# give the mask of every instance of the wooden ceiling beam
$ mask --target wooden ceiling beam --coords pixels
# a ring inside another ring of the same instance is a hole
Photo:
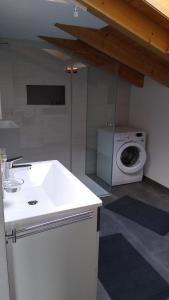
[[[142,14],[146,16],[150,19],[154,21],[155,23],[159,24],[159,26],[163,27],[168,30],[169,28],[169,4],[168,0],[125,0],[124,1],[133,7],[137,10],[139,10]]]
[[[70,25],[60,24],[56,24],[57,27],[74,36],[90,46],[111,57],[115,59],[133,69],[145,75],[149,76],[158,81],[168,86],[169,86],[169,63],[164,61],[157,56],[151,53],[143,47],[135,45],[135,43],[131,43],[127,38],[123,37],[123,35],[114,30],[110,32],[105,31],[96,29]]]
[[[169,1],[167,0],[142,0],[143,3],[144,1],[147,5],[151,6],[152,9],[155,10],[162,15],[168,19],[169,19]]]
[[[114,73],[118,72],[119,76],[124,79],[128,81],[132,84],[138,87],[143,87],[144,85],[144,75],[120,63],[119,62],[119,66],[117,69],[117,61],[116,61],[110,57],[90,46],[84,43],[79,40],[71,40],[59,38],[44,36],[38,36],[42,39],[56,46],[72,52],[89,62],[89,63],[106,71]]]
[[[169,47],[169,34],[168,30],[158,24],[145,15],[125,1],[123,0],[78,0],[78,2],[84,5],[87,9],[87,10],[107,23],[133,39],[147,47],[152,49],[156,51],[159,51],[163,53],[168,53]]]

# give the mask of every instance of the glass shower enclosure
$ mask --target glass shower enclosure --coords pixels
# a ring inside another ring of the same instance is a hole
[[[87,111],[86,134],[86,162],[85,171],[86,175],[91,181],[91,185],[93,189],[98,196],[104,196],[108,195],[111,191],[112,172],[113,156],[113,142],[114,136],[115,118],[116,98],[118,83],[118,75],[116,74],[109,73],[93,67],[88,67],[87,90]]]

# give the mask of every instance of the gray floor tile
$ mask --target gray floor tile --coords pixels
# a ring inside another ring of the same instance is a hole
[[[161,236],[150,230],[149,230],[134,222],[103,207],[101,211],[101,230],[100,235],[102,236],[116,233],[121,232],[136,249],[160,274],[169,284],[169,234]],[[126,195],[133,197],[161,209],[169,212],[169,192],[167,189],[154,184],[150,184],[143,181],[142,183],[138,183],[113,187],[112,190],[112,196],[107,197],[103,199],[103,205],[110,203]],[[99,283],[98,288],[98,296],[97,300],[110,300],[107,296],[103,288]]]

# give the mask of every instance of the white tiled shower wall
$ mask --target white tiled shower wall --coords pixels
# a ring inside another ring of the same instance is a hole
[[[21,132],[21,150],[19,154],[23,155],[25,161],[33,161],[40,160],[57,159],[63,163],[66,167],[70,168],[70,146],[72,140],[72,170],[77,174],[85,171],[86,135],[86,115],[88,91],[87,86],[87,69],[83,69],[72,78],[72,138],[70,134],[71,122],[71,81],[70,76],[64,72],[64,67],[67,62],[60,62],[38,49],[12,49],[6,47],[0,49],[0,89],[2,104],[2,114],[4,119],[9,119],[13,120],[20,126]],[[66,86],[66,106],[60,107],[30,106],[26,105],[26,84],[46,84],[53,85],[62,84]],[[101,71],[99,79],[99,72],[97,78],[92,80],[93,88],[98,90],[97,97],[90,97],[89,101],[93,101],[90,108],[93,115],[93,119],[99,120],[97,124],[89,126],[88,131],[92,133],[96,126],[103,126],[106,120],[109,121],[110,116],[114,109],[114,103],[105,103],[104,93],[100,93],[100,87],[104,91],[103,85],[105,81]],[[128,120],[128,108],[130,89],[130,84],[122,80],[119,80],[116,98],[116,123],[127,124]],[[96,108],[100,105],[102,109],[96,113]],[[114,79],[112,74],[112,82],[114,85]]]
[[[43,64],[33,62],[33,60],[15,53],[14,51],[6,50],[6,54],[0,56],[0,87],[2,103],[2,114],[4,119],[12,119],[20,126],[21,136],[21,151],[25,161],[30,161],[50,159],[55,159],[57,158],[69,167],[69,163],[70,159],[69,155],[70,135],[69,136],[70,128],[70,77],[65,74],[62,67],[58,64],[55,71],[51,67],[50,71],[50,61],[48,70]],[[57,84],[66,86],[66,106],[54,108],[55,107],[35,106],[29,106],[26,104],[27,100],[26,95],[26,84],[49,84],[53,85]]]

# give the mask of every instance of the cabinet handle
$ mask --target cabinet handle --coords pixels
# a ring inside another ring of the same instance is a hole
[[[37,234],[42,232],[47,231],[64,226],[75,223],[85,220],[93,218],[94,211],[90,210],[85,212],[84,212],[55,220],[50,221],[34,225],[25,228],[19,229],[18,230],[15,228],[13,229],[11,234],[6,234],[6,242],[8,242],[8,240],[12,240],[13,243],[16,243],[17,239],[20,239],[29,236]]]

